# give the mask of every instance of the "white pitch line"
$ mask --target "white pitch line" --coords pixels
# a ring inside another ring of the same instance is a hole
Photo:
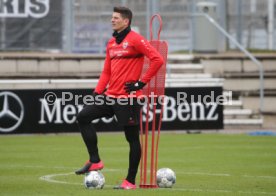
[[[256,178],[260,178],[271,179],[276,179],[276,176],[256,176],[246,175],[242,175],[242,177],[254,178],[258,177]]]
[[[52,174],[39,177],[39,180],[46,181],[52,183],[66,184],[75,185],[83,185],[83,183],[77,183],[69,182],[58,180],[53,179],[54,177],[61,176],[66,176],[75,174],[74,172],[70,172],[70,173]],[[106,185],[106,184],[103,186],[108,187],[112,187],[112,185]]]
[[[270,192],[272,193],[266,192],[257,192],[243,191],[238,191],[238,193],[247,194],[256,194],[260,195],[258,194],[269,195],[276,195],[276,193]]]
[[[256,194],[261,195],[259,194],[266,195],[276,195],[276,193],[272,192],[271,193],[269,192],[262,192],[246,191],[239,191],[223,190],[219,190],[213,189],[215,190],[209,189],[193,189],[177,188],[173,188],[169,190],[173,191],[177,191],[194,192],[213,192],[220,193],[218,192],[225,193],[235,193],[248,194],[253,195],[251,194]],[[162,190],[164,190],[163,188]]]
[[[237,193],[246,194],[253,195],[251,194],[266,195],[276,195],[276,193],[270,192],[272,193],[267,192],[263,192],[245,191],[237,191],[218,189],[194,189],[176,188],[173,188],[169,189],[153,189],[154,191],[159,190],[177,191],[192,192],[206,192],[225,193]],[[63,184],[80,185],[84,185],[81,183],[77,183],[62,181],[53,179],[54,177],[61,176],[66,176],[74,174],[75,173],[72,172],[68,173],[53,174],[42,176],[38,179],[40,180],[47,181],[47,182]],[[106,187],[114,187],[111,185],[103,185]]]
[[[52,166],[48,166],[30,165],[1,165],[0,163],[0,167],[3,168],[3,167],[14,168],[18,168],[16,167],[23,168],[21,167],[28,168],[44,168],[61,169],[71,169],[73,170],[78,168],[74,167],[56,166],[50,167]],[[216,173],[198,172],[192,172],[174,171],[177,173],[175,174],[193,175],[213,176],[222,176],[227,177],[236,176],[226,173]],[[240,177],[250,178],[254,178],[271,179],[276,179],[276,176],[254,176],[245,174],[241,174]],[[102,171],[113,172],[119,172],[126,171],[123,169],[105,169]]]
[[[214,176],[227,176],[227,177],[231,176],[231,174],[219,173],[211,173],[197,172],[179,172],[179,171],[175,173],[179,174],[194,175],[199,175]]]
[[[69,172],[71,173],[56,174],[52,174],[39,177],[39,180],[41,180],[54,183],[66,184],[81,185],[81,183],[74,183],[63,181],[58,180],[54,180],[53,178],[59,176],[66,176],[74,174],[73,172]]]
[[[13,168],[40,168],[55,169],[70,169],[75,170],[73,169],[78,169],[77,167],[73,167],[57,166],[44,166],[40,165],[42,166],[38,165],[1,165],[0,163],[0,167]],[[126,170],[120,169],[104,169],[104,171],[113,172],[125,171]]]

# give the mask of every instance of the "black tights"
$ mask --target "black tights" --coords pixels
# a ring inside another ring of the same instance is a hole
[[[79,128],[81,132],[82,137],[87,148],[89,155],[90,162],[94,163],[98,163],[100,160],[99,154],[98,151],[98,145],[96,130],[93,125],[92,123],[87,124],[85,123],[78,122]]]
[[[128,174],[126,178],[131,183],[135,184],[135,180],[138,169],[139,164],[141,155],[141,149],[139,137],[139,125],[134,125],[136,126],[124,126],[124,131],[127,142],[128,141],[130,149],[129,154],[129,163]],[[98,152],[97,137],[96,130],[90,120],[88,121],[87,121],[80,117],[82,116],[78,116],[78,123],[81,133],[83,139],[86,145],[90,158],[90,162],[95,163],[99,162],[100,160],[99,154]]]
[[[126,126],[124,127],[125,135],[130,147],[129,156],[129,165],[128,174],[126,179],[130,182],[134,184],[135,184],[135,180],[138,169],[139,164],[141,155],[141,147],[139,137],[139,127],[138,125],[136,126]]]

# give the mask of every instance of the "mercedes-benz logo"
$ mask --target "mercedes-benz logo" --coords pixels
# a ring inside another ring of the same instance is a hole
[[[19,97],[15,94],[11,92],[0,92],[0,102],[0,132],[11,132],[18,128],[22,121],[24,117],[24,107],[22,102]],[[5,123],[6,121],[10,121],[9,123]],[[1,106],[2,103],[2,108]]]

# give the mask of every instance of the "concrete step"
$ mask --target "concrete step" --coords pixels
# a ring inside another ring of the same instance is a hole
[[[167,77],[166,82],[181,82],[179,83],[186,82],[197,82],[201,83],[208,82],[214,82],[214,83],[218,82],[222,82],[225,80],[221,78],[168,78]]]
[[[240,116],[249,116],[253,115],[253,111],[250,109],[224,109],[223,113],[224,113],[225,116],[229,116],[233,117]]]
[[[216,86],[223,86],[223,82],[224,80],[220,78],[167,78],[165,83],[166,87],[199,87]]]
[[[93,88],[97,85],[98,79],[24,79],[16,80],[12,79],[14,80],[0,80],[0,83],[1,89],[10,89],[14,88],[19,89],[24,89],[28,88],[32,89],[43,88],[86,88]],[[171,78],[166,80],[166,87],[195,87],[218,86],[222,86],[223,84],[223,79],[217,78],[199,78],[201,79],[193,78],[185,78],[187,79],[179,78]]]
[[[224,90],[223,92],[223,96],[228,98],[232,98],[233,96],[233,91]]]
[[[223,74],[223,72],[259,72],[259,67],[254,63],[251,60],[242,58],[230,59],[226,58],[214,59],[202,59],[201,57],[201,63],[205,65],[205,71],[209,73],[218,74]],[[266,59],[261,57],[257,59],[262,61],[264,73],[265,72],[274,72],[276,71],[275,60],[275,54],[273,54],[271,59]]]
[[[98,82],[98,79],[19,79],[15,80],[0,80],[0,83],[1,89],[52,89],[60,89],[65,88],[63,89],[72,88],[95,88]]]
[[[17,56],[11,56],[7,57],[7,56],[0,60],[0,78],[6,78],[7,76],[12,77],[19,77],[26,78],[24,77],[35,78],[41,78],[49,76],[57,77],[64,76],[62,77],[78,76],[78,74],[87,76],[95,74],[96,75],[100,75],[104,61],[104,60],[93,57],[93,55],[88,59],[81,55],[80,56],[76,55],[64,55],[52,56],[48,54],[47,56],[41,55],[43,56],[37,56],[33,54],[33,56],[27,56],[20,58],[21,55]],[[31,53],[27,55],[32,55]]]
[[[259,89],[260,87],[260,80],[257,78],[238,78],[240,79],[232,78],[226,78],[224,82],[224,88],[225,90],[236,91],[255,91]],[[276,78],[269,78],[264,80],[264,89],[276,89]]]
[[[169,63],[168,65],[167,63],[167,68],[174,69],[179,69],[194,70],[192,69],[199,70],[203,70],[203,66],[202,64],[188,63]]]
[[[258,111],[259,107],[259,101],[260,101],[258,96],[243,96],[242,99],[244,108],[246,108],[250,109],[254,111]],[[264,104],[263,111],[261,112],[266,113],[276,114],[276,96],[265,96],[263,104]]]
[[[184,63],[191,62],[195,62],[195,59],[193,55],[185,54],[169,54],[167,60],[169,62],[175,63],[186,62]],[[198,60],[197,61],[198,63]]]
[[[59,72],[53,73],[44,73],[46,72],[34,73],[30,72],[28,73],[12,73],[0,75],[0,78],[3,79],[43,79],[66,79],[70,78],[75,79],[88,79],[99,78],[100,74],[100,72],[89,72],[83,73],[77,72],[73,73],[57,73]]]
[[[262,126],[264,121],[263,120],[262,118],[255,119],[251,119],[245,118],[243,119],[224,119],[224,125],[229,126],[256,126],[260,126],[260,127]]]
[[[260,72],[225,72],[221,75],[216,76],[218,77],[231,78],[238,78],[236,79],[245,78],[254,78],[258,79],[260,74],[258,73]],[[276,78],[276,73],[275,71],[272,71],[268,72],[264,72],[264,77],[265,79],[270,78]]]
[[[168,79],[169,78],[193,78],[191,79],[198,78],[211,78],[212,76],[211,74],[199,73],[190,73],[192,74],[186,73],[188,74],[184,73],[172,73],[170,74],[166,74],[166,78]]]
[[[230,109],[237,108],[242,109],[243,107],[243,102],[240,100],[230,100],[223,103],[224,107],[225,108]]]

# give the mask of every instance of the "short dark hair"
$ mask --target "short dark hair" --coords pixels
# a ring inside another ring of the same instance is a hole
[[[131,25],[132,17],[132,12],[129,8],[125,7],[117,6],[119,7],[114,7],[113,11],[121,14],[123,18],[125,18],[129,19],[129,26]]]

